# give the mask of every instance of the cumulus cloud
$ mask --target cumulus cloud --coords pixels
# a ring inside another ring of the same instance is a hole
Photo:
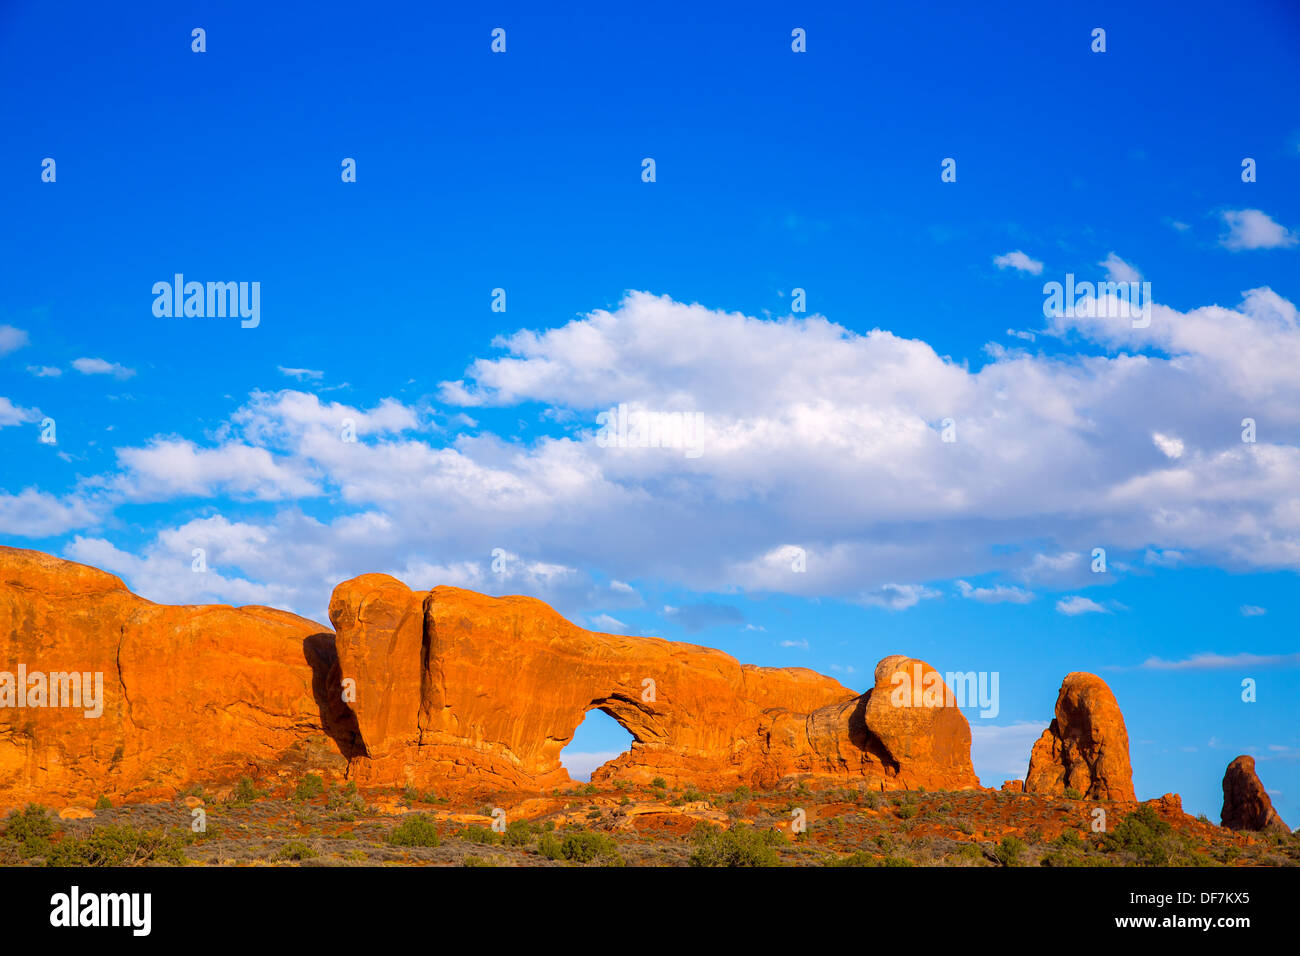
[[[1149,658],[1140,665],[1140,669],[1157,670],[1216,670],[1265,667],[1285,667],[1300,666],[1300,653],[1263,655],[1244,652],[1228,655],[1207,652],[1193,655],[1183,660],[1169,661],[1154,657]]]
[[[62,369],[54,366],[27,366],[27,371],[34,376],[40,378],[58,377],[62,375]]]
[[[1141,273],[1114,253],[1110,252],[1106,259],[1098,264],[1106,268],[1108,280],[1115,282],[1140,282],[1142,278]]]
[[[921,585],[913,584],[900,584],[890,583],[868,592],[863,592],[858,598],[859,602],[866,605],[880,607],[893,611],[906,609],[916,606],[920,601],[940,597],[940,592]]]
[[[0,396],[0,427],[4,427],[33,422],[40,420],[40,413],[35,409],[24,408],[15,404],[7,398]]]
[[[29,343],[29,337],[27,331],[8,325],[0,325],[0,355],[4,355],[23,347]]]
[[[1007,603],[1024,604],[1033,601],[1035,597],[1033,593],[1019,587],[1006,585],[999,585],[992,587],[976,587],[963,580],[957,580],[956,585],[962,597],[975,600],[983,603]]]
[[[1224,210],[1220,216],[1228,230],[1220,236],[1220,244],[1233,251],[1289,247],[1296,245],[1300,240],[1295,233],[1273,220],[1270,216],[1258,209]]]
[[[1057,611],[1068,616],[1075,616],[1087,613],[1108,613],[1105,607],[1090,599],[1079,595],[1073,595],[1057,601],[1056,606]]]
[[[301,368],[290,368],[282,366],[278,366],[278,371],[283,375],[294,378],[300,381],[311,380],[318,380],[322,379],[324,375],[323,371]]]
[[[95,523],[99,517],[90,503],[77,496],[60,497],[30,487],[16,494],[0,491],[0,533],[27,538],[42,538],[60,534]]]
[[[1267,615],[1267,609],[1256,605],[1242,605],[1239,612],[1246,617],[1252,617]]]
[[[1000,269],[1012,268],[1016,270],[1038,275],[1042,273],[1044,264],[1040,261],[1034,260],[1020,250],[1011,252],[993,257],[994,264]]]
[[[113,363],[101,358],[78,358],[71,363],[74,369],[84,375],[110,375],[119,379],[126,379],[131,377],[135,374],[134,370],[121,365],[117,363]]]
[[[1294,305],[1268,289],[1254,289],[1235,307],[1210,306],[1181,313],[1156,303],[1148,329],[1102,318],[1054,317],[1048,330],[1077,346],[1039,355],[1002,353],[975,369],[940,355],[927,343],[876,328],[858,334],[819,316],[761,319],[642,293],[554,328],[522,331],[495,340],[501,354],[472,361],[462,378],[439,388],[443,401],[470,407],[540,406],[553,412],[551,433],[526,442],[435,426],[455,415],[387,399],[367,408],[328,402],[302,391],[256,392],[205,441],[173,434],[117,451],[119,468],[94,486],[107,502],[197,499],[265,532],[265,541],[223,565],[234,579],[283,581],[297,610],[319,616],[334,582],[368,570],[418,571],[413,587],[454,582],[502,593],[544,594],[572,612],[607,613],[640,600],[603,582],[649,579],[711,593],[768,591],[839,598],[899,610],[940,595],[934,582],[990,578],[971,600],[1021,597],[1000,575],[1039,589],[1076,590],[1089,582],[1087,554],[1100,543],[1113,553],[1179,552],[1192,561],[1241,569],[1300,568],[1300,333]],[[600,446],[596,414],[624,402],[660,412],[701,412],[698,459],[669,448]],[[506,579],[489,571],[493,548],[520,556],[520,578]],[[1241,442],[1239,423],[1246,414],[1268,424],[1255,445]],[[1172,458],[1151,436],[1179,442],[1181,453]],[[956,441],[943,441],[945,419],[953,420]]]

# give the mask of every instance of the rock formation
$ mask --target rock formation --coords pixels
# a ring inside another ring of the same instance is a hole
[[[335,706],[325,678],[335,664],[332,634],[314,622],[268,607],[164,606],[136,597],[112,574],[33,551],[0,547],[0,807],[31,800],[93,801],[102,794],[119,801],[168,798],[185,785],[304,767],[345,767],[342,745],[328,741],[325,726],[347,741],[347,709]]]
[[[495,598],[447,586],[416,593],[388,575],[369,574],[339,584],[332,597],[329,616],[336,629],[340,676],[345,687],[355,687],[354,709],[365,751],[352,767],[359,780],[406,781],[418,786],[452,778],[472,778],[501,785],[542,788],[568,783],[559,755],[588,711],[602,710],[633,735],[631,751],[596,770],[593,780],[669,781],[713,788],[748,784],[769,788],[795,775],[866,781],[883,788],[959,789],[979,786],[969,759],[970,729],[959,708],[894,702],[895,674],[938,683],[940,704],[947,689],[930,666],[898,655],[880,662],[873,691],[859,695],[830,678],[802,668],[767,668],[743,665],[721,651],[658,639],[595,633],[574,626],[542,602],[526,597]]]
[[[87,806],[102,794],[116,802],[167,799],[193,784],[219,788],[246,774],[264,786],[295,782],[305,773],[346,774],[363,784],[449,788],[461,784],[534,790],[570,784],[559,755],[588,711],[601,709],[633,734],[632,750],[595,771],[595,780],[667,781],[713,788],[747,784],[764,788],[810,777],[883,789],[961,789],[979,786],[970,764],[970,728],[939,674],[926,663],[897,655],[879,663],[872,689],[862,695],[808,669],[750,667],[717,650],[664,640],[595,633],[576,627],[540,601],[523,597],[496,598],[444,586],[417,593],[386,575],[364,575],[337,586],[329,610],[338,635],[305,618],[264,607],[164,606],[137,597],[111,574],[34,551],[0,547],[0,810],[30,800]]]
[[[1028,792],[1063,795],[1067,788],[1076,790],[1086,799],[1108,801],[1135,801],[1127,732],[1121,711],[1109,687],[1097,675],[1081,672],[1067,674],[1061,686],[1055,708],[1055,718],[1033,747],[1024,788]]]
[[[1289,835],[1291,831],[1276,812],[1264,787],[1256,774],[1254,757],[1242,755],[1234,759],[1227,767],[1222,784],[1224,798],[1221,814],[1221,825],[1229,829],[1276,832]]]

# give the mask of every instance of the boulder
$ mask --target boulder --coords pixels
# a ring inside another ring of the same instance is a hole
[[[191,783],[212,784],[274,771],[292,774],[310,758],[345,769],[346,759],[324,729],[334,718],[325,719],[327,673],[334,663],[333,634],[314,622],[270,607],[164,606],[136,597],[112,574],[35,551],[0,546],[0,807],[35,801],[73,803],[109,796],[114,802],[171,799]],[[44,681],[48,688],[44,697],[34,693]],[[27,693],[16,686],[21,674]]]
[[[1063,795],[1067,789],[1077,790],[1086,800],[1135,802],[1126,726],[1116,699],[1104,681],[1090,673],[1076,672],[1067,675],[1061,686],[1055,708],[1055,718],[1033,747],[1024,788],[1026,792]]]
[[[1256,772],[1254,757],[1241,754],[1228,765],[1222,782],[1223,800],[1221,815],[1221,825],[1229,829],[1274,832],[1290,835],[1291,831],[1276,812],[1266,791]]]

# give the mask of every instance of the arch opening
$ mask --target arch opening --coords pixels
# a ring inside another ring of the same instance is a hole
[[[582,721],[575,730],[572,738],[560,753],[560,763],[572,779],[581,782],[589,782],[593,770],[629,751],[634,740],[634,736],[603,708],[593,707],[584,716]]]

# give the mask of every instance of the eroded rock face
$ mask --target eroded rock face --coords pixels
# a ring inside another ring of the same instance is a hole
[[[526,597],[495,598],[451,587],[416,593],[389,576],[370,574],[339,584],[331,601],[342,679],[356,681],[355,711],[366,753],[352,762],[359,779],[429,785],[450,777],[538,789],[569,783],[559,755],[588,711],[598,708],[618,721],[635,739],[630,751],[595,771],[594,780],[666,781],[712,787],[746,784],[768,787],[796,775],[868,780],[885,788],[955,789],[979,786],[969,762],[970,728],[956,707],[894,706],[889,700],[895,671],[934,673],[928,665],[898,656],[881,662],[873,691],[861,696],[830,678],[802,668],[766,668],[742,665],[722,651],[659,639],[595,633],[576,627],[542,602]]]
[[[1122,714],[1113,694],[1104,681],[1091,673],[1075,672],[1066,676],[1061,686],[1055,708],[1055,718],[1033,747],[1024,789],[1029,792],[1063,795],[1067,788],[1077,790],[1084,798],[1107,801],[1135,801],[1127,733]]]
[[[258,776],[275,769],[345,767],[340,745],[326,739],[325,725],[346,739],[346,708],[334,707],[327,685],[329,668],[336,667],[332,634],[311,621],[267,607],[159,606],[134,595],[112,574],[33,551],[0,546],[0,807],[31,800],[92,803],[101,794],[116,800],[162,799],[191,783],[210,785],[245,775]],[[34,673],[54,687],[43,702],[32,694]],[[79,706],[48,706],[53,697],[70,701],[74,685],[82,698]],[[25,697],[15,685],[21,670],[31,685]],[[50,681],[49,674],[75,673],[82,678]]]
[[[33,551],[0,547],[0,810],[31,800],[79,807],[105,795],[115,802],[169,799],[193,783],[220,792],[241,776],[253,776],[261,786],[296,783],[305,772],[348,774],[362,784],[541,789],[570,783],[559,756],[590,709],[604,710],[634,736],[632,750],[598,769],[594,779],[654,780],[716,788],[747,784],[767,788],[808,776],[887,789],[957,789],[978,787],[969,758],[970,728],[938,674],[926,663],[897,655],[880,662],[872,689],[863,695],[808,669],[745,666],[721,651],[658,639],[595,633],[576,627],[539,600],[521,597],[496,598],[445,586],[417,593],[387,575],[362,575],[335,588],[329,613],[338,635],[295,615],[263,607],[159,606],[130,593],[114,575]],[[19,706],[18,674],[89,674],[86,698],[75,707]]]
[[[1266,790],[1256,774],[1254,757],[1242,755],[1234,759],[1227,767],[1222,784],[1224,799],[1221,814],[1221,825],[1229,829],[1276,832],[1287,834],[1291,832],[1274,809]]]

